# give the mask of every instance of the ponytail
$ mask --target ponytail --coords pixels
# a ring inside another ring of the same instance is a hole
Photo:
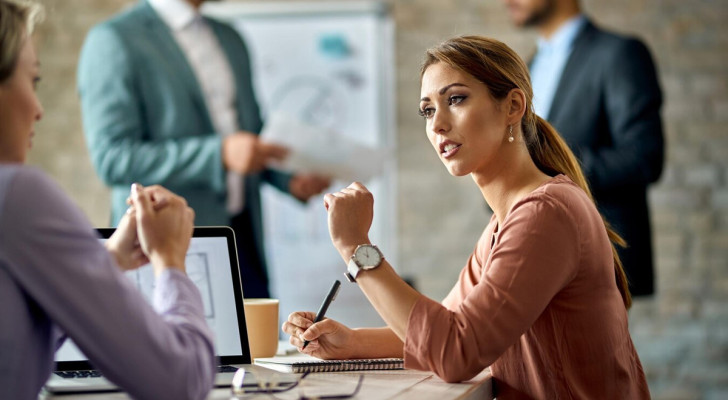
[[[541,171],[550,176],[563,174],[567,176],[582,189],[594,203],[594,200],[582,170],[575,156],[568,146],[552,126],[546,121],[534,113],[530,113],[535,119],[535,130],[533,124],[529,124],[525,116],[522,127],[530,155],[536,165]],[[611,226],[602,216],[609,239],[611,243],[616,281],[624,304],[627,309],[631,308],[632,301],[627,278],[615,246],[626,247],[626,242]]]

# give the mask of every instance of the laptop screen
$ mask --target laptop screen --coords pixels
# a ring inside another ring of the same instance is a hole
[[[244,313],[243,297],[233,230],[227,227],[195,227],[186,258],[186,270],[189,277],[199,289],[203,301],[206,321],[214,333],[216,350],[220,364],[247,364],[251,363]],[[76,370],[92,368],[83,354],[69,338],[56,353],[57,370]],[[146,299],[151,303],[154,281],[154,274],[150,264],[135,270],[124,273],[135,285]],[[102,242],[112,235],[114,229],[98,229]]]

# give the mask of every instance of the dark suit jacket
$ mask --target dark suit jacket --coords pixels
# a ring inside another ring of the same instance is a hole
[[[637,39],[620,36],[601,30],[588,21],[575,40],[572,53],[565,66],[547,119],[565,139],[581,162],[600,211],[628,243],[628,248],[619,250],[630,284],[633,295],[645,295],[654,293],[654,280],[650,223],[646,194],[648,185],[658,179],[663,168],[664,148],[663,130],[660,114],[662,98],[654,64],[646,46]]]
[[[221,136],[216,133],[200,87],[192,69],[170,30],[148,3],[142,0],[136,6],[94,27],[88,34],[81,53],[78,71],[78,82],[85,133],[93,164],[103,181],[112,188],[112,222],[117,224],[127,207],[125,203],[131,182],[139,182],[145,185],[161,184],[185,198],[196,213],[195,225],[230,225],[231,221],[226,209],[227,190],[221,152]],[[206,19],[229,61],[236,85],[236,103],[239,129],[259,133],[262,123],[254,94],[247,48],[238,33],[229,25]],[[265,181],[287,193],[290,175],[272,170],[245,176],[245,206],[255,248],[260,256],[260,269],[265,270],[261,210],[260,185]]]

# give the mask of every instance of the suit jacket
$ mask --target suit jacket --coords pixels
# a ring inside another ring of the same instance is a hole
[[[127,207],[125,203],[131,183],[161,184],[185,198],[196,213],[195,225],[230,225],[230,217],[226,210],[226,176],[221,155],[221,136],[215,132],[202,92],[191,67],[168,27],[148,3],[142,1],[134,7],[94,27],[88,34],[81,53],[78,71],[78,83],[86,138],[93,164],[103,181],[111,187],[112,205],[112,222],[117,224]],[[222,23],[207,19],[229,61],[235,80],[239,129],[259,133],[262,123],[253,90],[248,52],[243,40],[234,29]],[[258,251],[263,255],[261,206],[259,186],[263,180],[287,192],[290,175],[271,170],[245,176],[245,207],[249,212]]]
[[[654,280],[650,223],[647,202],[647,186],[659,179],[663,167],[664,149],[663,129],[660,114],[662,96],[654,64],[646,46],[638,40],[605,32],[588,21],[575,39],[572,52],[565,66],[547,119],[564,138],[581,162],[599,209],[606,219],[628,243],[628,249],[618,249],[630,282],[630,289],[635,296],[654,293]]]

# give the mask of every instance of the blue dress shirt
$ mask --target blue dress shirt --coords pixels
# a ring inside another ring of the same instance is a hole
[[[581,14],[568,21],[554,33],[549,40],[542,37],[538,38],[538,50],[531,64],[530,70],[534,94],[533,104],[537,115],[547,119],[557,89],[565,66],[573,48],[574,40],[586,22],[585,16]]]

